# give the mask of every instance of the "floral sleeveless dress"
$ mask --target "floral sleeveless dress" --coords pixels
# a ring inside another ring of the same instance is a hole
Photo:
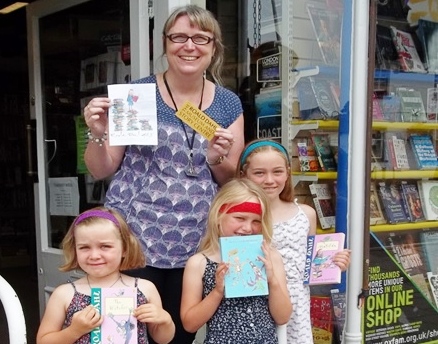
[[[253,297],[224,298],[213,316],[207,323],[206,338],[203,344],[278,344],[278,340],[276,332],[276,325],[269,311],[267,296],[257,296]],[[203,297],[209,294],[215,287],[215,274],[218,264],[206,257],[207,263],[203,278],[204,286]]]
[[[72,320],[73,314],[85,308],[91,304],[91,297],[87,295],[77,292],[75,284],[71,281],[69,281],[74,289],[74,294],[71,302],[67,309],[66,316],[64,323],[64,328],[70,326]],[[148,344],[147,331],[146,323],[144,323],[137,321],[138,337],[138,344]],[[137,306],[148,303],[148,301],[144,294],[137,288]],[[78,339],[74,344],[90,344],[90,333],[87,333]],[[135,283],[135,287],[137,287],[138,280],[136,277]]]
[[[306,254],[307,238],[310,228],[310,221],[299,205],[295,202],[298,207],[298,213],[293,217],[286,221],[274,224],[273,244],[278,250],[282,256],[287,276],[287,284],[293,306],[293,311],[290,319],[287,325],[287,344],[313,344],[312,332],[310,318],[310,290],[308,286],[303,284]]]

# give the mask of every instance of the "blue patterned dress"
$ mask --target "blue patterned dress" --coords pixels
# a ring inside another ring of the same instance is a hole
[[[278,344],[278,340],[276,330],[276,325],[269,311],[268,296],[254,296],[252,297],[224,298],[213,316],[207,323],[207,329],[204,344]],[[215,287],[215,274],[218,264],[206,257],[207,262],[203,278],[204,286],[203,293],[203,297],[209,294]]]
[[[306,255],[307,239],[310,228],[310,221],[300,206],[296,203],[298,210],[297,214],[289,220],[274,224],[274,228],[273,243],[282,256],[286,271],[288,288],[293,306],[293,311],[290,319],[287,325],[287,344],[313,344],[312,332],[310,318],[310,291],[309,286],[303,284]]]
[[[73,282],[69,281],[74,289],[74,294],[72,300],[69,305],[66,312],[66,316],[63,329],[71,325],[73,315],[77,312],[85,308],[91,304],[91,296],[76,291],[76,287]],[[138,337],[138,344],[148,344],[147,331],[146,323],[138,322],[137,321]],[[146,296],[137,288],[137,306],[148,303]],[[74,342],[74,344],[90,344],[90,333],[87,333]],[[135,287],[137,287],[138,279],[135,279]]]
[[[183,268],[188,258],[196,253],[200,240],[204,233],[207,215],[212,199],[216,193],[217,187],[206,161],[207,140],[199,134],[195,134],[193,150],[193,165],[198,177],[188,177],[185,172],[189,162],[189,149],[181,121],[175,115],[175,111],[164,102],[157,87],[156,93],[158,120],[158,146],[126,146],[125,156],[108,189],[105,206],[117,209],[126,219],[131,229],[140,241],[147,260],[147,264],[156,268]],[[216,85],[213,103],[204,112],[225,128],[229,127],[243,111],[240,100],[233,92]],[[156,77],[153,75],[137,81],[139,83],[156,83]],[[186,126],[188,137],[191,141],[193,130]]]

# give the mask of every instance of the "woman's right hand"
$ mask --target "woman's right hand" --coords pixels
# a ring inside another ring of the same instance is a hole
[[[103,98],[94,98],[85,106],[84,111],[84,116],[85,122],[94,137],[102,137],[104,134],[107,126],[108,120],[107,112],[111,104],[111,99],[102,97]]]

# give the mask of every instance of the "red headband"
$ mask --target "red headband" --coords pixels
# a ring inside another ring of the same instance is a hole
[[[245,212],[257,214],[261,215],[262,213],[262,208],[260,203],[248,202],[244,202],[230,207],[230,204],[224,204],[220,207],[219,212],[223,213],[226,212],[226,213]]]

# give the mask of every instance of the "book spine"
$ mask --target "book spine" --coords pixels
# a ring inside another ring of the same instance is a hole
[[[314,235],[312,236],[308,236],[306,254],[305,266],[304,275],[304,281],[303,283],[308,285],[310,281],[311,271],[311,267],[313,254],[315,241],[315,237]]]
[[[397,165],[394,148],[393,141],[393,139],[391,138],[386,138],[385,141],[386,150],[388,154],[387,155],[388,162],[391,169],[397,169]]]
[[[101,288],[92,288],[91,291],[91,305],[100,313],[98,314],[102,314],[101,310],[101,303],[102,297],[101,299],[102,292]],[[90,343],[94,343],[98,344],[102,343],[101,332],[101,328],[100,326],[95,328],[90,332]]]

